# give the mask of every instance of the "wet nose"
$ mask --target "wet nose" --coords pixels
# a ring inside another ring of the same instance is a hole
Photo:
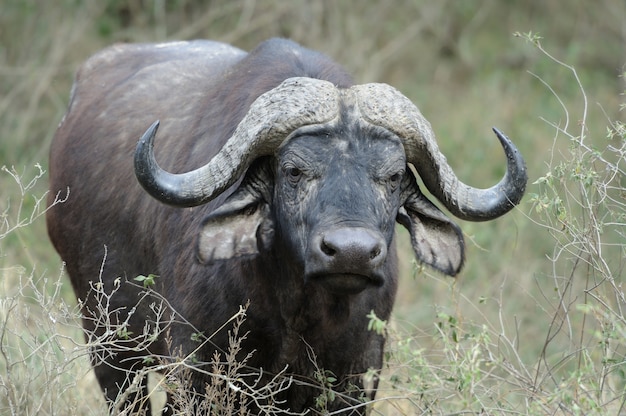
[[[332,230],[322,234],[317,247],[318,251],[319,260],[330,270],[346,273],[367,274],[382,264],[386,257],[387,251],[385,240],[379,233],[362,227],[346,227]]]

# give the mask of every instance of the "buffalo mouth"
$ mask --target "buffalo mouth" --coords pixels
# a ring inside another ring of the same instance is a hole
[[[328,291],[334,294],[343,295],[352,295],[357,294],[370,287],[379,287],[383,285],[383,278],[376,276],[369,276],[360,274],[346,273],[332,273],[328,274],[321,274],[313,277],[311,280],[321,285]]]

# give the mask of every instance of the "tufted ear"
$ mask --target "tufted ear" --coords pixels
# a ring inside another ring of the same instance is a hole
[[[439,271],[451,276],[457,275],[463,266],[464,258],[464,241],[461,229],[454,223],[429,200],[422,194],[412,175],[405,175],[410,177],[410,182],[403,191],[405,200],[404,205],[399,209],[397,221],[409,230],[411,242],[417,260]]]
[[[204,263],[245,256],[257,255],[261,249],[270,247],[273,237],[273,222],[270,217],[270,210],[268,200],[272,183],[272,179],[263,167],[251,166],[244,180],[235,192],[228,197],[223,204],[209,215],[204,221],[198,238],[197,253],[199,260]]]

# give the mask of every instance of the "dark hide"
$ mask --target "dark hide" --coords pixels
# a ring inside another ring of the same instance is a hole
[[[396,220],[408,228],[419,260],[439,269],[458,268],[463,259],[463,241],[458,228],[420,194],[398,138],[383,129],[357,123],[350,107],[344,107],[336,126],[290,139],[274,156],[257,159],[238,183],[206,205],[182,209],[162,205],[143,191],[133,175],[133,151],[140,136],[155,119],[162,121],[154,151],[162,167],[173,172],[189,171],[204,164],[217,153],[257,97],[292,76],[327,79],[342,89],[353,84],[349,75],[329,58],[285,40],[276,39],[265,42],[249,54],[221,43],[201,41],[159,45],[117,45],[100,52],[85,63],[77,73],[69,109],[56,134],[50,153],[50,197],[70,187],[69,200],[47,211],[48,234],[67,267],[76,295],[84,304],[84,325],[88,333],[106,334],[93,284],[101,279],[103,292],[111,294],[112,324],[124,321],[144,290],[126,282],[138,275],[157,274],[155,288],[187,323],[168,326],[171,347],[161,337],[144,350],[117,351],[111,356],[94,351],[95,371],[101,386],[111,403],[123,391],[145,355],[165,356],[180,348],[183,354],[194,352],[194,362],[210,362],[215,350],[228,351],[228,329],[220,329],[245,303],[250,303],[241,333],[246,333],[240,358],[252,353],[246,365],[250,372],[260,369],[269,376],[285,370],[295,378],[292,386],[280,396],[282,408],[297,412],[312,408],[321,391],[314,375],[318,368],[334,374],[337,398],[327,409],[341,409],[361,403],[360,395],[373,399],[374,390],[364,390],[363,373],[381,368],[384,337],[367,330],[369,312],[388,320],[398,285],[394,228]],[[130,316],[128,330],[137,335],[156,317],[145,299]],[[200,394],[209,380],[194,372],[193,386]],[[201,345],[191,337],[197,331],[211,340]],[[362,406],[347,412],[365,413]],[[122,337],[120,345],[134,346]]]

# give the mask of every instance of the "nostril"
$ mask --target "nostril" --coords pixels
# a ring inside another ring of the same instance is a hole
[[[336,249],[335,249],[329,245],[324,241],[322,241],[321,244],[321,251],[325,254],[330,257],[334,256],[336,252]]]
[[[380,256],[381,252],[382,251],[380,247],[376,247],[371,251],[369,259],[372,260]]]

